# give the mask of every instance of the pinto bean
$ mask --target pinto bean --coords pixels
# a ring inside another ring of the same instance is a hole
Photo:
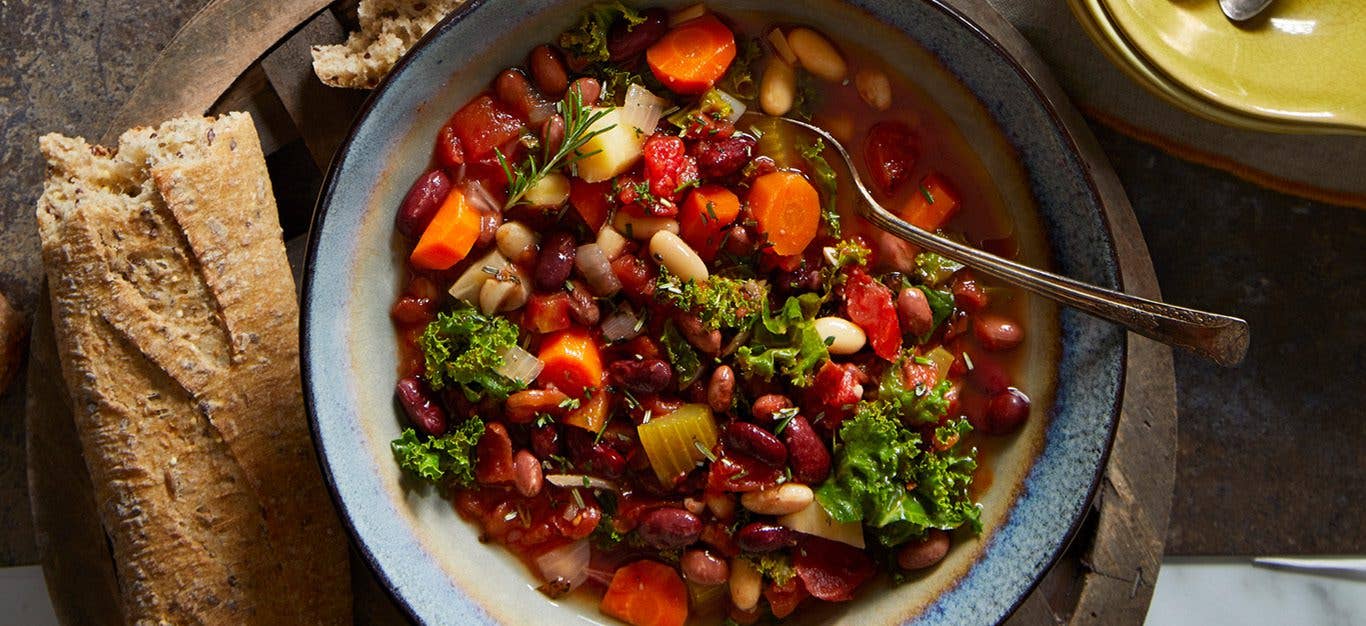
[[[918,337],[930,332],[933,328],[933,313],[923,292],[919,288],[908,287],[902,289],[897,296],[897,309],[899,318],[903,331]]]
[[[401,404],[412,423],[420,430],[429,436],[440,436],[445,433],[447,426],[447,417],[445,411],[436,403],[432,399],[421,381],[415,377],[410,376],[402,379],[396,384],[396,394]]]
[[[570,315],[575,322],[581,325],[591,327],[597,325],[601,317],[601,311],[596,299],[592,297],[587,286],[581,281],[575,280],[570,282],[570,287],[568,291],[570,307]]]
[[[577,247],[572,236],[568,233],[560,231],[552,233],[546,237],[537,258],[534,276],[535,285],[539,290],[552,291],[561,288],[572,272]]]
[[[751,411],[756,422],[767,425],[773,425],[778,422],[774,415],[780,410],[792,407],[793,403],[787,396],[780,394],[767,394],[757,398],[751,405]]]
[[[651,45],[665,34],[668,28],[668,12],[661,8],[653,8],[642,12],[643,21],[633,26],[625,20],[618,20],[609,32],[607,38],[607,45],[611,62],[621,62],[632,58],[642,53]]]
[[[923,539],[908,543],[899,549],[897,555],[897,562],[903,568],[909,570],[923,569],[935,565],[945,557],[950,547],[950,538],[947,532],[939,529],[929,529]]]
[[[614,384],[624,387],[635,393],[656,393],[668,387],[673,378],[673,371],[669,363],[661,359],[654,358],[639,360],[622,360],[613,362],[609,367],[609,373]]]
[[[679,330],[688,341],[701,352],[707,355],[715,355],[720,351],[722,338],[719,330],[708,330],[696,315],[685,313],[674,318]]]
[[[1022,327],[1013,320],[1004,316],[992,314],[977,314],[973,320],[973,333],[987,350],[999,351],[1008,350],[1017,346],[1023,341],[1024,333]]]
[[[542,93],[551,98],[558,98],[562,96],[568,85],[568,77],[567,70],[557,50],[547,45],[543,44],[533,49],[528,58],[528,65],[535,83]]]
[[[790,529],[768,522],[752,522],[738,530],[736,540],[741,549],[750,552],[770,552],[795,545],[796,541],[796,534]]]
[[[728,448],[754,457],[758,460],[769,465],[781,468],[788,459],[788,448],[777,437],[758,425],[752,423],[735,421],[727,424],[724,430],[724,440]]]
[[[709,511],[719,520],[726,521],[730,521],[735,516],[736,504],[735,497],[728,493],[716,491],[718,492],[709,492],[704,495],[705,502]]]
[[[553,389],[528,389],[511,394],[504,403],[504,416],[510,423],[519,424],[531,423],[539,414],[546,414],[558,417],[564,414],[565,410],[563,405],[568,398],[563,392]]]
[[[420,176],[413,184],[401,204],[396,219],[397,230],[406,237],[414,239],[419,237],[434,217],[441,204],[449,193],[452,185],[448,176],[441,169],[433,169]]]
[[[741,611],[753,611],[756,607],[761,593],[762,581],[762,575],[749,560],[741,557],[736,557],[731,560],[729,588],[732,604]]]
[[[659,549],[677,548],[688,545],[696,541],[701,534],[702,526],[701,520],[695,515],[681,508],[669,507],[662,507],[651,510],[642,516],[637,531],[644,542]]]
[[[587,106],[596,104],[601,94],[601,84],[596,79],[588,77],[577,78],[572,84],[571,89],[577,90],[580,96],[582,104]]]
[[[999,435],[1008,434],[1018,429],[1028,417],[1030,412],[1031,402],[1027,395],[1012,386],[992,395],[987,408],[986,417],[988,434]]]
[[[720,413],[728,411],[731,407],[734,395],[735,377],[733,369],[727,365],[720,365],[712,373],[706,389],[706,396],[707,402],[714,412]]]
[[[515,456],[513,462],[514,484],[519,493],[526,497],[533,497],[539,494],[543,485],[543,475],[540,462],[532,452],[524,449],[519,451]]]
[[[788,448],[788,463],[794,480],[809,484],[819,484],[829,476],[831,463],[830,453],[805,417],[797,416],[790,420],[782,433]]]
[[[730,567],[726,560],[710,551],[703,549],[694,549],[684,552],[680,560],[680,567],[685,579],[697,585],[710,586],[716,586],[727,582],[730,576]]]

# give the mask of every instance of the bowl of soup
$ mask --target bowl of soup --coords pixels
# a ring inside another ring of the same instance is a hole
[[[659,4],[471,1],[428,34],[372,96],[329,172],[312,234],[304,290],[304,380],[312,423],[332,492],[369,564],[412,618],[432,623],[592,621],[641,625],[773,621],[800,623],[996,622],[1008,615],[1061,552],[1085,509],[1110,443],[1123,373],[1123,333],[894,238],[860,218],[850,172],[832,149],[783,117],[823,126],[848,149],[879,202],[917,226],[1010,258],[1114,287],[1119,277],[1098,194],[1052,103],[970,19],[937,2]]]

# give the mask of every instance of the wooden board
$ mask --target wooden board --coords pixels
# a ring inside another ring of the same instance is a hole
[[[308,46],[340,37],[339,23],[324,0],[214,0],[188,23],[157,60],[112,123],[105,142],[132,124],[153,122],[184,112],[244,109],[253,113],[275,170],[300,141],[307,148],[302,153],[322,172],[346,131],[365,94],[322,88],[309,71]],[[1123,409],[1115,443],[1101,488],[1080,534],[1059,563],[1008,622],[1013,625],[1076,623],[1142,623],[1159,567],[1170,505],[1175,445],[1175,390],[1170,349],[1131,335]],[[30,485],[45,574],[64,623],[92,623],[83,617],[106,615],[118,604],[104,570],[108,553],[99,530],[81,510],[93,507],[88,484],[55,479],[78,469],[79,450],[74,437],[61,435],[61,428],[71,429],[69,408],[42,381],[50,381],[55,364],[49,331],[34,333],[28,416],[30,459],[64,459],[65,466],[42,462],[30,464]],[[1092,172],[1109,209],[1107,217],[1115,234],[1126,291],[1151,298],[1160,296],[1142,233],[1114,174],[1105,168]],[[978,0],[950,0],[993,32],[1009,50],[1020,53],[1025,68],[1060,102],[1064,97],[1024,41],[1000,16]],[[402,618],[359,561],[353,559],[359,623],[399,623]],[[1080,140],[1080,149],[1102,164],[1106,161],[1079,117],[1071,110],[1061,112]],[[316,185],[317,181],[276,180],[277,196],[292,193],[281,184]],[[301,259],[299,241],[290,242],[294,260]],[[306,215],[282,215],[282,222],[306,220]],[[282,213],[308,209],[281,204]]]

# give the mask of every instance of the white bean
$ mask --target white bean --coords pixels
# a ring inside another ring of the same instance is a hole
[[[613,260],[621,255],[625,247],[627,240],[616,230],[610,226],[604,226],[598,233],[596,242],[609,260]]]
[[[613,221],[613,227],[618,231],[633,239],[647,241],[651,239],[656,232],[667,231],[676,234],[680,231],[678,221],[669,218],[659,217],[646,217],[631,215],[619,211]]]
[[[787,34],[787,42],[803,67],[820,78],[837,83],[843,82],[848,72],[846,62],[831,42],[822,35],[809,28],[798,27]]]
[[[570,189],[570,182],[567,176],[557,172],[551,172],[539,180],[527,190],[522,199],[533,207],[550,208],[561,206],[568,200]]]
[[[693,280],[699,283],[706,281],[709,277],[709,272],[705,263],[696,252],[675,233],[664,230],[654,234],[650,240],[649,248],[655,260],[684,281]]]
[[[813,502],[814,494],[811,488],[805,484],[795,483],[786,483],[777,487],[754,492],[743,493],[740,498],[741,505],[754,513],[779,516],[793,513],[803,510]]]
[[[707,492],[705,496],[705,500],[708,510],[718,519],[724,521],[730,521],[734,517],[736,504],[734,496],[723,492]]]
[[[742,611],[749,611],[754,609],[757,605],[761,591],[762,575],[746,558],[736,557],[731,559],[729,587],[732,602],[736,608]]]
[[[510,221],[502,224],[496,232],[496,239],[498,251],[507,258],[515,262],[529,262],[536,253],[536,247],[539,241],[539,235],[522,223],[514,221]]]
[[[889,109],[892,101],[891,86],[888,76],[880,70],[873,68],[866,68],[856,72],[854,80],[856,88],[861,97],[869,106],[878,111],[885,111]]]
[[[789,112],[794,103],[796,86],[794,69],[775,55],[767,60],[760,84],[759,97],[761,107],[765,113],[775,116],[782,116]]]
[[[843,355],[857,353],[866,344],[866,334],[860,327],[849,321],[842,318],[832,316],[819,318],[814,321],[814,326],[819,335],[828,342],[828,349],[830,353]]]

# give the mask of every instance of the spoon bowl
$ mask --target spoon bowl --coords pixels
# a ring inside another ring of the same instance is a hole
[[[1249,20],[1257,16],[1271,4],[1272,0],[1219,0],[1220,7],[1224,14],[1231,20],[1237,22]]]

